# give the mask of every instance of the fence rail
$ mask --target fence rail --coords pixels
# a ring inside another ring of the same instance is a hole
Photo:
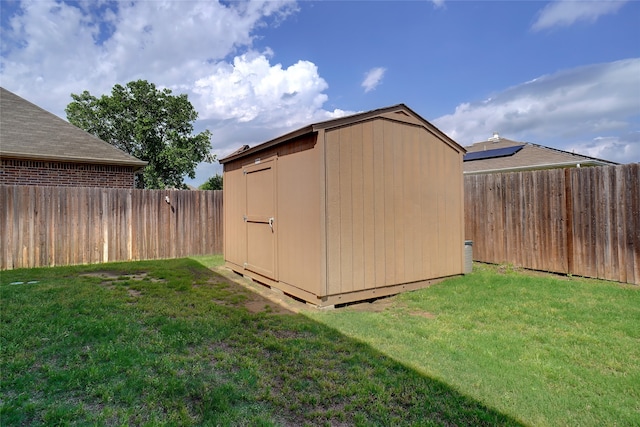
[[[465,238],[473,241],[473,259],[479,261],[493,263],[507,263],[531,269],[591,277],[636,284],[640,284],[640,163],[626,165],[465,176]]]
[[[62,265],[84,264],[117,261],[171,258],[205,254],[222,253],[223,232],[222,191],[154,190],[112,189],[80,187],[53,187],[0,185],[0,222],[1,226],[0,251],[0,269]]]
[[[640,284],[640,163],[616,166],[465,176],[465,238],[473,241],[474,260],[493,263],[509,263],[526,268]],[[223,230],[222,191],[148,190],[0,185],[0,269],[170,258],[223,252]]]

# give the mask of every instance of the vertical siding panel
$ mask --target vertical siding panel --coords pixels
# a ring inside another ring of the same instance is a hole
[[[432,261],[434,249],[436,246],[432,235],[432,231],[434,227],[433,215],[432,190],[435,184],[431,178],[431,149],[432,144],[430,140],[426,140],[420,147],[420,166],[418,174],[418,179],[421,184],[421,199],[420,204],[422,208],[420,214],[421,218],[421,228],[422,256],[422,272],[424,277],[435,277],[433,274]]]
[[[402,154],[400,166],[403,192],[401,203],[402,214],[401,221],[405,238],[403,240],[403,246],[404,256],[402,260],[404,267],[404,275],[403,282],[410,282],[415,280],[414,265],[414,260],[415,254],[413,244],[414,241],[419,239],[419,234],[416,234],[413,226],[414,214],[414,201],[413,197],[415,193],[414,185],[414,181],[410,175],[412,170],[412,165],[413,137],[410,126],[397,126],[400,133],[400,143],[402,146]]]
[[[341,187],[340,164],[342,160],[340,156],[340,139],[338,131],[333,131],[326,134],[326,178],[327,186],[326,195],[327,205],[326,209],[327,233],[327,293],[330,295],[340,292],[341,272],[341,222],[340,201],[341,197],[340,192]]]
[[[446,173],[444,148],[441,143],[435,147],[436,153],[436,167],[434,171],[434,180],[437,184],[437,214],[435,223],[437,247],[442,248],[435,254],[436,270],[436,277],[440,277],[446,274],[445,266],[446,264],[446,257],[449,250],[447,243],[449,232],[446,225],[448,221],[447,216],[446,197],[445,193],[449,189],[444,183],[444,178]],[[441,224],[445,224],[444,228]]]
[[[364,281],[364,255],[365,251],[364,242],[364,195],[363,146],[362,125],[354,125],[350,127],[350,140],[346,141],[351,147],[351,186],[352,195],[351,199],[352,209],[352,267],[353,271],[352,278],[352,290],[359,290],[363,289]]]
[[[405,282],[406,280],[406,274],[404,266],[405,258],[404,241],[405,237],[404,223],[405,211],[403,177],[403,169],[402,165],[403,159],[402,129],[391,121],[388,125],[391,137],[388,143],[392,144],[392,158],[393,168],[394,186],[392,190],[393,198],[393,217],[395,236],[395,257],[392,261],[395,268],[395,284]]]
[[[376,207],[375,203],[376,191],[375,187],[376,171],[374,164],[374,149],[373,122],[370,121],[363,124],[362,142],[363,190],[363,213],[364,217],[363,221],[364,245],[364,288],[368,289],[376,287],[376,255],[375,251],[376,243],[375,212]]]
[[[339,130],[340,138],[340,166],[339,170],[340,178],[340,188],[339,192],[340,196],[340,231],[341,263],[340,292],[348,292],[353,290],[353,226],[352,183],[352,175],[349,169],[352,164],[352,148],[349,142],[351,137],[351,129],[347,127]]]
[[[373,165],[374,175],[374,220],[375,252],[374,256],[375,264],[375,287],[386,285],[387,265],[386,258],[386,249],[387,245],[385,240],[386,230],[385,210],[386,210],[385,196],[386,192],[385,188],[388,178],[385,161],[385,152],[384,129],[382,120],[377,120],[373,122]]]
[[[421,213],[423,207],[422,203],[422,183],[419,178],[420,176],[420,156],[422,143],[426,142],[426,139],[429,135],[422,129],[413,127],[407,129],[412,136],[410,140],[410,149],[408,165],[409,169],[409,174],[408,179],[410,183],[410,190],[412,205],[410,220],[412,237],[414,236],[410,241],[409,249],[411,252],[413,281],[419,280],[425,277],[422,273],[423,256],[423,251],[424,229],[422,228]]]
[[[385,248],[385,258],[386,270],[385,285],[392,285],[396,283],[397,275],[396,269],[394,263],[396,259],[395,242],[396,237],[395,230],[395,206],[394,193],[395,189],[399,183],[395,183],[394,146],[394,136],[392,127],[388,122],[384,121],[383,126],[384,165],[385,171],[385,179],[384,198],[385,208],[384,212]]]
[[[412,127],[406,127],[411,136],[409,140],[409,157],[407,160],[408,175],[404,175],[408,182],[410,190],[410,196],[412,204],[409,220],[410,226],[410,236],[414,236],[409,241],[409,246],[410,256],[412,263],[412,274],[411,281],[417,281],[426,277],[422,274],[423,247],[422,243],[424,239],[424,230],[421,225],[422,197],[422,183],[420,179],[420,165],[421,137],[426,135],[423,129]]]

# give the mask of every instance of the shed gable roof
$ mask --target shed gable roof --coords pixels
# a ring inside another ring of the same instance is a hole
[[[519,142],[499,137],[475,143],[467,148],[467,157],[462,165],[465,174],[502,172],[524,170],[555,168],[575,166],[578,164],[586,166],[614,165],[618,163],[565,151],[532,143]],[[474,153],[492,150],[500,150],[510,147],[523,147],[508,155],[494,156],[474,160],[474,156],[468,156]]]
[[[0,155],[3,157],[36,160],[45,160],[131,166],[140,168],[148,164],[117,148],[5,89],[0,86]]]
[[[250,155],[263,150],[286,142],[298,137],[323,130],[328,130],[377,118],[384,118],[392,120],[396,120],[422,126],[430,132],[436,135],[447,144],[459,152],[463,153],[467,150],[445,134],[432,124],[420,116],[404,104],[399,104],[387,107],[320,122],[314,123],[248,149],[243,150],[239,150],[218,161],[223,164]]]

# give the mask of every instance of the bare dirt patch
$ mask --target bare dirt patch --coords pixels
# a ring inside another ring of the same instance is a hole
[[[99,284],[108,288],[109,289],[114,289],[114,282],[121,280],[138,281],[148,280],[148,281],[156,283],[162,282],[166,282],[166,280],[154,278],[149,278],[147,272],[141,272],[130,274],[123,274],[122,272],[107,270],[101,270],[94,272],[87,273],[80,275],[86,277],[91,277],[103,279],[103,281]]]

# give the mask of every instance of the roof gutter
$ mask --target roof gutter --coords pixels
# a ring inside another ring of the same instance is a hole
[[[135,168],[134,172],[141,171],[149,162],[135,159],[133,160],[119,160],[115,159],[89,158],[87,157],[79,158],[71,156],[56,156],[32,154],[5,152],[0,152],[0,158],[23,160],[60,162],[64,162],[82,164],[94,164],[120,166],[130,166]]]
[[[567,167],[596,166],[611,166],[611,163],[601,161],[585,159],[584,161],[577,161],[556,163],[552,163],[505,168],[480,170],[476,171],[464,171],[463,174],[465,175],[484,174],[495,173],[516,172],[532,170],[550,169],[554,168]]]

